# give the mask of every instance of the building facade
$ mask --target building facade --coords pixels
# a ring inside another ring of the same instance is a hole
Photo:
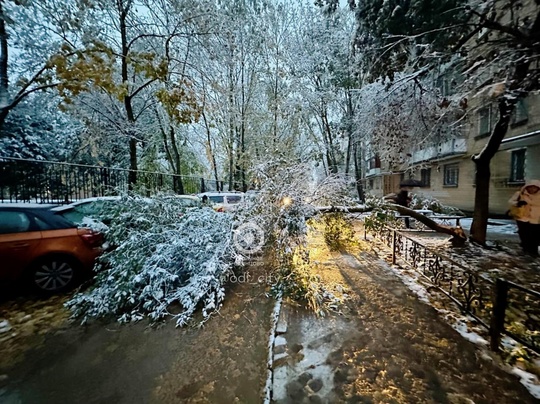
[[[368,154],[365,163],[365,187],[368,192],[380,196],[399,190],[399,182],[405,178],[413,178],[422,182],[423,186],[414,188],[413,192],[437,199],[443,204],[456,207],[466,212],[472,212],[474,208],[475,190],[475,173],[476,167],[471,158],[483,150],[498,119],[498,111],[497,98],[504,89],[504,84],[492,84],[494,66],[482,70],[477,76],[478,88],[470,90],[466,105],[466,113],[461,121],[459,133],[439,141],[432,139],[424,144],[409,145],[408,161],[400,167],[388,167],[383,160]],[[532,91],[527,97],[518,100],[507,133],[491,163],[489,209],[491,215],[503,215],[508,209],[508,199],[529,180],[540,179],[540,91]],[[470,46],[469,59],[482,60],[483,54],[494,51],[494,34],[482,29],[475,40],[474,46]],[[446,80],[443,75],[435,80],[439,88],[441,97],[451,96],[453,80]],[[525,15],[536,15],[540,6],[532,1],[525,1],[519,12]],[[519,21],[518,17],[505,11],[498,13],[501,23],[508,23],[511,17]],[[506,2],[501,0],[498,5],[502,11]],[[474,67],[465,72],[469,74],[474,73]]]

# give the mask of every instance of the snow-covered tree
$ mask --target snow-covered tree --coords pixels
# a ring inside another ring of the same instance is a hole
[[[422,0],[408,2],[371,0],[349,4],[356,9],[359,23],[358,42],[365,52],[368,47],[373,56],[370,62],[365,65],[373,78],[384,77],[394,78],[396,72],[406,71],[416,76],[427,75],[442,67],[451,72],[461,72],[465,79],[462,85],[456,89],[460,94],[453,102],[467,105],[463,100],[472,95],[485,91],[498,103],[499,118],[483,150],[472,158],[476,166],[476,180],[474,218],[471,230],[471,239],[485,244],[488,213],[490,174],[490,163],[507,132],[512,114],[518,99],[531,91],[539,88],[537,61],[539,56],[540,20],[540,7],[537,2],[525,2],[509,0],[448,0],[437,2]]]

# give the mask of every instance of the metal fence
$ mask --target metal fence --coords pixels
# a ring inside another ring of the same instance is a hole
[[[163,192],[171,192],[179,194],[193,194],[208,191],[224,190],[224,185],[223,181],[208,180],[201,177],[191,176],[182,176],[166,173],[143,171],[137,171],[137,183],[130,185],[128,179],[130,170],[126,169],[56,162],[0,157],[0,202],[68,203],[71,201],[91,197],[116,195],[129,191],[148,196]]]
[[[470,315],[489,331],[491,349],[497,352],[500,348],[501,335],[507,335],[527,347],[540,354],[540,293],[500,278],[493,280],[482,274],[455,261],[450,258],[427,247],[397,230],[382,226],[373,230],[373,234],[392,250],[392,263],[396,264],[398,259],[403,260],[461,308],[462,311]]]

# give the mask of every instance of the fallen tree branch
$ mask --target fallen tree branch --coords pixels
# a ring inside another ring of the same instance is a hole
[[[374,209],[364,206],[323,206],[321,207],[317,207],[315,208],[318,213],[332,213],[336,212],[349,213],[363,213],[372,211]]]
[[[451,241],[454,246],[463,246],[467,238],[465,232],[460,226],[454,227],[443,225],[419,213],[414,210],[397,204],[390,203],[385,206],[398,212],[402,215],[411,217],[422,223],[434,231],[452,236]],[[374,209],[363,206],[326,206],[324,207],[317,207],[316,211],[321,214],[338,212],[347,213],[366,213]]]
[[[409,208],[400,205],[394,204],[388,204],[389,207],[393,209],[398,211],[400,214],[412,217],[413,218],[422,223],[431,229],[437,232],[451,235],[452,237],[451,241],[453,245],[460,246],[464,244],[467,239],[464,230],[460,226],[454,227],[443,225]]]

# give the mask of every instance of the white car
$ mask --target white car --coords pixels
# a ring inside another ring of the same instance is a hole
[[[231,211],[237,208],[244,200],[244,194],[240,192],[205,192],[198,195],[201,200],[203,204],[207,204],[212,206],[216,211],[221,212]]]

